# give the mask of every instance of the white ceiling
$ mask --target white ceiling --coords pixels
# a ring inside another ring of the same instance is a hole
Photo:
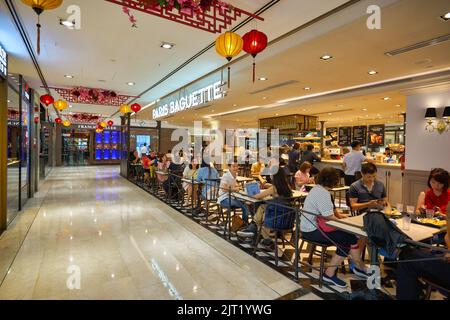
[[[210,109],[182,113],[170,119],[169,123],[188,126],[194,120],[209,115],[245,107],[270,105],[281,100],[375,82],[422,72],[450,68],[450,42],[393,57],[383,55],[387,51],[449,33],[450,22],[443,22],[437,18],[450,9],[448,0],[363,0],[356,4],[272,45],[257,58],[258,74],[270,78],[267,82],[251,83],[251,59],[243,59],[232,66],[232,87],[226,99],[219,101]],[[61,8],[46,12],[41,16],[42,32],[42,51],[38,60],[49,86],[87,86],[115,90],[121,94],[137,95],[153,85],[178,66],[214,41],[215,35],[139,12],[133,12],[137,19],[138,28],[134,30],[120,6],[101,0],[91,1],[74,0],[64,2]],[[280,114],[301,113],[314,114],[327,112],[320,117],[336,123],[366,116],[356,105],[364,103],[373,117],[381,114],[386,117],[395,116],[399,111],[395,105],[400,104],[403,112],[406,103],[401,92],[389,92],[393,99],[385,103],[376,95],[369,95],[349,101],[295,101],[289,105],[255,110],[237,115],[217,117],[214,121],[255,125],[258,118]],[[261,16],[266,20],[258,23],[258,28],[268,34],[271,41],[346,2],[342,0],[282,0]],[[175,75],[137,100],[145,105],[224,65],[224,60],[211,49]],[[41,85],[13,26],[3,1],[0,5],[0,40],[10,53],[10,72],[23,74],[34,88]],[[73,4],[81,7],[81,30],[71,30],[59,25],[59,18],[67,18],[66,7]],[[375,3],[382,7],[382,30],[369,31],[366,26],[366,7]],[[16,0],[15,4],[25,24],[30,39],[35,43],[35,30],[36,16],[32,10]],[[108,116],[116,111],[117,107],[74,105],[70,111],[99,113]],[[270,0],[229,1],[238,7],[253,13]],[[297,81],[294,84],[256,94],[249,93],[290,80]],[[165,50],[160,48],[161,41],[176,43],[175,49]],[[355,105],[347,114],[335,110],[341,105]],[[318,58],[325,53],[332,54],[335,58],[325,63]],[[138,116],[142,119],[151,119],[151,107]],[[380,72],[375,76],[369,77],[366,72],[372,68]],[[250,24],[238,31],[241,35],[255,26]],[[130,80],[137,83],[132,87],[126,85]],[[63,78],[65,74],[73,75],[74,79]],[[304,86],[310,86],[313,90],[303,91]],[[378,109],[389,104],[389,109]]]

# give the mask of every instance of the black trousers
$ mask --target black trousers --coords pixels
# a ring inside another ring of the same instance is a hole
[[[344,258],[348,256],[351,249],[351,247],[358,245],[358,240],[355,235],[338,230],[336,231],[326,233],[326,237],[322,233],[322,232],[317,229],[312,232],[302,232],[302,238],[318,243],[328,245],[338,244],[338,247],[336,251],[336,254]]]
[[[417,278],[422,277],[432,282],[445,288],[450,288],[450,265],[449,260],[442,259],[440,260],[422,260],[424,259],[437,258],[442,257],[442,255],[433,253],[428,250],[411,248],[404,248],[400,255],[400,261],[397,267],[397,299],[402,300],[418,300],[421,292],[421,285]],[[415,260],[409,263],[408,260]]]

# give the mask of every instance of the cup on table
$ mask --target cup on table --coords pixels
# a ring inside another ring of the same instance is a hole
[[[407,206],[407,211],[408,215],[410,215],[414,214],[415,210],[415,206]]]
[[[431,219],[434,218],[435,214],[435,210],[433,209],[427,209],[425,210],[426,212],[426,217],[427,219]]]
[[[403,213],[404,208],[402,203],[398,203],[396,206],[397,209],[399,213]]]
[[[402,229],[406,231],[408,231],[410,230],[411,222],[411,216],[408,214],[407,214],[403,216],[402,221]]]

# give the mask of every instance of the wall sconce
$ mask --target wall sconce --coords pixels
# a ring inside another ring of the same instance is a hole
[[[425,119],[427,120],[427,124],[425,130],[431,133],[435,131],[436,130],[441,134],[450,130],[450,107],[445,107],[445,108],[442,119],[437,119],[437,115],[436,108],[428,108],[426,112]]]

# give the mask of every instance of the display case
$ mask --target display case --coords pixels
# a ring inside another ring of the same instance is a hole
[[[95,154],[94,161],[97,163],[101,162],[105,163],[119,163],[120,159],[120,152],[119,148],[120,138],[120,131],[112,131],[106,130],[102,132],[95,132]]]

